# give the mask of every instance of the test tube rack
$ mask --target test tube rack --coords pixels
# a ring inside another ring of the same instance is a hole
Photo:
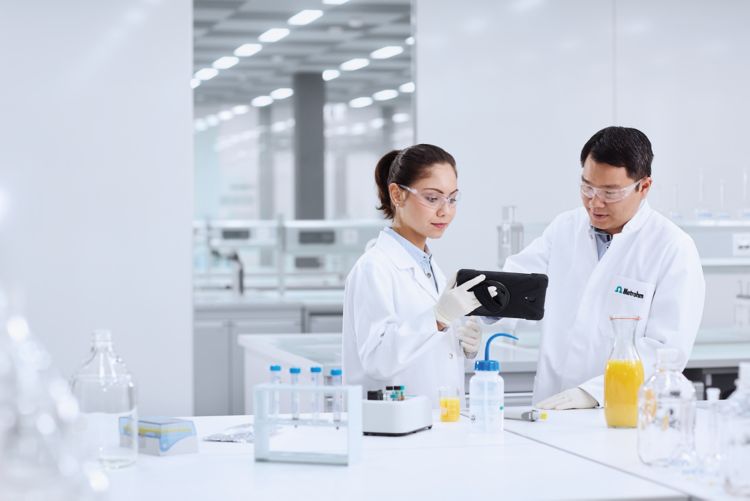
[[[255,461],[266,461],[349,465],[361,459],[363,430],[362,419],[362,387],[357,385],[343,385],[339,386],[283,384],[262,383],[253,387],[255,443]],[[271,436],[274,431],[287,427],[301,427],[299,426],[334,428],[346,435],[346,452],[339,453],[278,450],[271,450]],[[297,420],[288,414],[272,415],[272,403],[277,392],[281,395],[287,393],[297,392],[302,395],[309,395],[316,392],[323,394],[323,398],[330,396],[334,399],[339,398],[343,399],[340,415],[340,419],[336,419],[334,413],[324,413],[315,418],[302,414]]]

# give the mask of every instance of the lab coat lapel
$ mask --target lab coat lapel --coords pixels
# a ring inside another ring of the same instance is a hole
[[[397,268],[402,270],[407,273],[411,273],[413,280],[428,294],[437,302],[438,297],[432,277],[428,278],[416,262],[403,247],[399,242],[385,232],[381,231],[377,241],[376,245],[381,248]],[[433,261],[433,271],[436,265]],[[440,282],[438,277],[438,284]]]

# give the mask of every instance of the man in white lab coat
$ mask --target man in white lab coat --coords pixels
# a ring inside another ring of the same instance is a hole
[[[633,128],[609,127],[596,133],[583,147],[580,158],[582,169],[580,189],[583,207],[563,213],[556,217],[540,237],[519,253],[507,259],[503,271],[547,273],[549,279],[533,402],[539,407],[550,409],[592,408],[603,404],[603,372],[615,338],[608,317],[613,314],[638,315],[636,345],[647,376],[654,370],[655,350],[662,347],[678,348],[683,369],[693,347],[703,312],[705,284],[698,252],[691,238],[667,218],[650,208],[646,199],[652,183],[651,174],[652,148],[645,134]]]

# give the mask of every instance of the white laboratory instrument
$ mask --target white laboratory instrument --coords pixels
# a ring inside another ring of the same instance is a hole
[[[363,400],[363,431],[365,435],[396,436],[403,436],[432,428],[432,409],[430,400],[424,396],[414,396],[399,400]]]

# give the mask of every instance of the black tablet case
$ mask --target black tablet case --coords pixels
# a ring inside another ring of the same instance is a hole
[[[485,274],[486,280],[468,290],[473,291],[482,305],[468,315],[495,317],[517,318],[531,320],[541,320],[544,315],[544,307],[548,278],[546,274],[530,274],[503,272],[482,271],[467,269],[458,270],[456,281],[458,286],[481,274]],[[493,299],[487,289],[491,286],[496,286],[498,294]]]

